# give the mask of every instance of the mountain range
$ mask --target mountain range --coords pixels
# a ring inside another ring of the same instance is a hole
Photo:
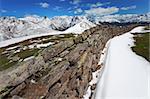
[[[69,33],[75,33],[77,34],[83,32],[83,31],[92,27],[96,26],[96,24],[100,24],[100,22],[111,22],[109,23],[116,22],[122,23],[133,22],[150,22],[150,13],[146,13],[148,14],[143,14],[139,15],[135,14],[117,15],[110,15],[98,17],[86,16],[58,16],[51,18],[45,17],[47,16],[42,17],[35,15],[26,16],[22,18],[8,17],[0,17],[0,41],[3,41],[8,39],[20,37],[32,35],[46,33],[52,34],[54,33],[58,34]]]

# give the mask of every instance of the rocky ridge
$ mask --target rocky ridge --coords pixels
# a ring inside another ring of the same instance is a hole
[[[133,24],[135,25],[122,26],[104,25],[100,25],[84,31],[84,32],[73,39],[69,39],[64,41],[62,41],[57,44],[44,49],[44,50],[40,51],[38,56],[29,60],[28,61],[19,63],[18,66],[17,66],[10,71],[5,70],[7,71],[0,72],[0,93],[1,97],[8,98],[12,98],[14,99],[19,98],[36,99],[40,98],[63,99],[81,99],[85,93],[88,87],[88,84],[92,78],[92,72],[96,71],[99,67],[100,69],[102,67],[98,64],[100,57],[101,54],[106,42],[111,38],[131,30],[133,28],[138,25]]]

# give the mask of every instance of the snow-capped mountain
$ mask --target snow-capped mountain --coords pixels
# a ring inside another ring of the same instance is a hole
[[[63,33],[80,33],[87,29],[88,29],[92,27],[96,25],[94,24],[99,24],[99,22],[117,22],[121,23],[132,22],[150,22],[150,13],[146,13],[148,14],[139,15],[135,14],[117,15],[110,15],[98,17],[80,16],[57,16],[52,18],[42,17],[35,15],[29,16],[25,16],[24,18],[6,17],[0,17],[0,41],[3,41],[8,39],[20,37],[32,35],[44,34],[46,33],[50,34],[55,32],[57,34],[56,32]]]
[[[82,29],[82,31],[89,28],[95,26],[94,24],[93,25],[87,25],[92,23],[85,18],[87,17],[81,16],[60,16],[54,17],[50,19],[46,17],[41,17],[34,15],[32,16],[27,16],[23,18],[18,18],[18,19],[14,17],[1,17],[0,20],[0,41],[2,41],[8,39],[19,37],[33,35],[48,33],[58,32],[63,31],[65,31],[66,32],[61,32],[63,33],[67,33],[66,31],[65,30],[78,24],[78,23],[81,24],[80,22],[82,22],[82,25],[80,25]],[[74,33],[78,33],[76,32],[70,31],[70,32]],[[79,33],[80,29],[78,32]]]
[[[83,20],[75,25],[71,27],[64,31],[66,33],[74,33],[79,34],[88,29],[92,27],[97,26],[95,24],[86,19]]]
[[[59,30],[62,31],[67,29],[75,25],[83,20],[86,20],[86,17],[84,16],[58,16],[51,18],[51,28],[55,30]]]
[[[4,17],[0,18],[0,30],[1,38],[0,36],[1,40],[3,40],[17,37],[30,35],[35,34],[45,33],[49,32],[53,32],[55,30],[52,30],[52,29],[48,27],[49,21],[45,20],[47,19],[37,20],[39,21],[35,20],[31,20],[31,19],[32,18],[17,19],[13,17]],[[32,19],[35,19],[34,16]],[[25,20],[28,19],[30,20]]]

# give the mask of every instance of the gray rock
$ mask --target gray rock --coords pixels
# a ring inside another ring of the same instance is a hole
[[[24,99],[22,97],[15,95],[11,98],[14,99]]]
[[[73,40],[66,40],[68,41],[63,41],[51,47],[45,49],[42,53],[42,55],[45,61],[47,61],[54,57],[66,49],[66,48],[70,47],[74,44]]]
[[[83,42],[82,35],[78,35],[75,39],[74,37],[74,42],[75,44],[82,43]]]
[[[69,65],[70,65],[68,61],[63,61],[61,62],[53,68],[51,69],[53,70],[49,71],[49,73],[41,79],[41,81],[43,84],[47,84],[47,87],[50,87],[56,82],[60,79],[65,72],[65,71]]]
[[[89,35],[87,32],[83,32],[81,35],[83,40],[86,40]]]
[[[15,88],[15,89],[10,92],[11,97],[12,96],[17,95],[24,87],[25,89],[26,84],[24,82],[22,83]]]
[[[60,57],[62,57],[66,56],[69,52],[68,50],[63,51],[65,52],[60,53]]]
[[[70,62],[72,62],[72,64],[76,63],[77,60],[81,55],[88,47],[88,43],[86,41],[85,43],[79,44],[76,46],[76,48],[71,51],[65,58]]]

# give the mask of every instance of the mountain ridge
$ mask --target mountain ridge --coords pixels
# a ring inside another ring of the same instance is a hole
[[[110,15],[99,17],[80,16],[56,16],[51,18],[45,17],[47,16],[42,17],[35,15],[25,16],[24,18],[6,17],[0,17],[0,41],[3,41],[8,39],[15,38],[19,37],[32,35],[46,33],[60,32],[64,33],[68,32],[75,33],[83,32],[86,29],[88,29],[96,25],[97,24],[101,24],[101,22],[106,22],[110,23],[115,22],[121,23],[136,22],[150,22],[150,13],[146,13],[148,14],[143,14],[139,15],[135,14],[119,15]],[[88,26],[84,29],[78,25],[76,24],[81,24],[82,21],[85,26]],[[81,28],[79,30],[73,26],[78,26],[76,27]],[[75,30],[72,29],[74,28]],[[76,31],[78,30],[79,32]],[[83,22],[84,21],[86,22]]]

